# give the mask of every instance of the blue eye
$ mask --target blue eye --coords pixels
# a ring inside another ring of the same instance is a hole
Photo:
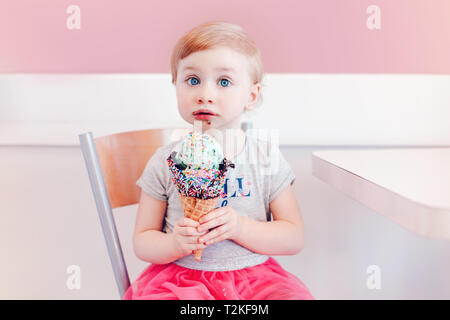
[[[221,83],[222,86],[227,87],[229,82],[231,82],[229,80],[225,79],[221,79],[220,83]]]
[[[194,78],[196,77],[191,77],[190,79],[189,77],[188,81],[191,85],[195,85],[199,83],[198,79]],[[190,82],[189,80],[194,80],[194,83]]]
[[[192,77],[187,80],[190,85],[195,85],[199,84],[199,80],[197,78],[193,77]],[[228,87],[230,83],[231,82],[227,79],[224,78],[220,80],[220,84],[224,87]]]

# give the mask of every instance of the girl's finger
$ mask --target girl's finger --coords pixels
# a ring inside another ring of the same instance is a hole
[[[199,222],[196,221],[186,217],[182,218],[183,219],[178,220],[179,224],[179,226],[184,227],[195,227],[199,226]]]
[[[221,207],[216,209],[201,217],[200,217],[199,221],[201,224],[216,218],[217,217],[224,214],[226,212],[227,208],[228,207]]]
[[[199,240],[202,243],[206,243],[212,239],[213,239],[220,236],[228,231],[228,229],[227,225],[223,225],[219,227],[207,233],[207,234],[200,237]]]
[[[228,239],[228,232],[225,232],[205,242],[204,241],[205,245],[210,245],[214,243],[222,241]]]
[[[214,228],[222,225],[228,222],[230,219],[229,215],[223,214],[222,214],[207,222],[200,224],[200,226],[196,229],[200,232]]]
[[[199,237],[197,236],[186,236],[184,240],[183,241],[188,244],[197,244],[201,243],[199,241]]]
[[[196,228],[192,227],[181,227],[180,229],[180,233],[184,236],[200,236],[205,234],[207,232],[205,231],[199,232]]]

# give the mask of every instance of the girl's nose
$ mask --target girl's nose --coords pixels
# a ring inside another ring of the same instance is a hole
[[[210,91],[205,90],[197,96],[197,101],[199,104],[203,104],[207,102],[209,103],[213,103],[213,97]]]
[[[207,99],[205,99],[201,97],[200,96],[197,100],[198,103],[200,104],[204,104],[206,100],[207,101],[209,102],[207,103],[213,103],[213,100],[211,98]]]
[[[215,100],[214,95],[215,94],[214,89],[209,83],[205,83],[200,89],[197,94],[198,94],[197,98],[197,102],[200,104],[207,104],[205,103],[211,104]]]

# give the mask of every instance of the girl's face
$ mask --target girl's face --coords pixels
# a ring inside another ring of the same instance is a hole
[[[179,111],[183,119],[192,125],[196,121],[201,121],[204,131],[211,128],[220,129],[235,129],[240,127],[240,119],[244,109],[252,109],[257,100],[260,90],[261,84],[253,84],[250,78],[248,57],[228,47],[218,47],[195,52],[179,61],[176,83],[176,91]],[[210,112],[210,115],[197,114],[200,112]]]

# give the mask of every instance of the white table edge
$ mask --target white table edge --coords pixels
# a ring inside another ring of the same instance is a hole
[[[328,161],[320,157],[317,153],[312,152],[312,175],[356,200],[365,206],[386,217],[404,228],[421,236],[434,239],[450,240],[450,209],[432,207],[419,203],[389,190],[384,187],[362,177]]]

